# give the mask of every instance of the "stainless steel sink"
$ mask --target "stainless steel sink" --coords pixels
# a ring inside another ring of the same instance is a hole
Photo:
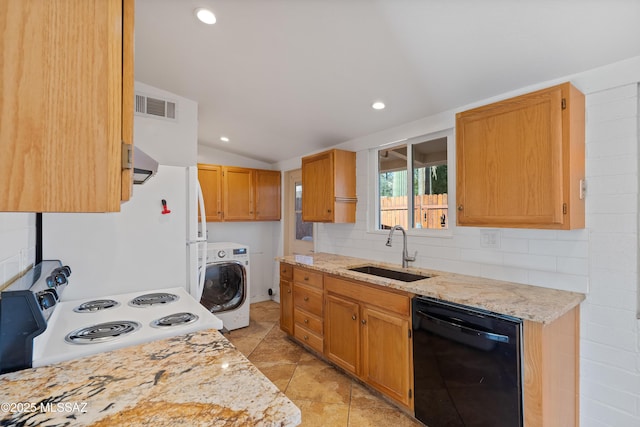
[[[400,271],[392,270],[376,266],[368,265],[363,266],[351,268],[347,270],[358,272],[375,276],[387,278],[401,281],[406,282],[411,282],[420,280],[432,277],[431,276],[427,276],[404,272],[405,271]]]

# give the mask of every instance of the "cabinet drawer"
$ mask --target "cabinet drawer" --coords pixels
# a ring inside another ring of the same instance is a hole
[[[323,274],[320,272],[315,272],[302,268],[294,267],[293,272],[293,277],[295,282],[303,283],[307,285],[312,286],[319,289],[323,289]]]
[[[410,312],[410,300],[409,295],[400,291],[394,292],[375,285],[370,285],[346,280],[331,276],[326,277],[326,290],[331,293],[348,297],[367,304],[379,307],[387,311],[402,315],[409,316]]]
[[[294,320],[296,324],[309,329],[317,334],[321,336],[323,335],[323,324],[321,318],[311,315],[310,314],[300,310],[295,310],[294,315]]]
[[[284,263],[280,263],[280,278],[282,279],[291,280],[293,276],[293,268],[294,267],[289,264]]]
[[[294,330],[295,330],[295,338],[301,342],[307,345],[317,351],[321,353],[323,352],[323,339],[315,334],[311,331],[303,327],[296,323]]]
[[[294,305],[308,312],[317,316],[322,316],[322,305],[323,297],[322,293],[316,290],[294,282]]]

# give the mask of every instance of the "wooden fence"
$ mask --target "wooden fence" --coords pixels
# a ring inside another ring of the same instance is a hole
[[[436,195],[423,195],[415,196],[414,207],[414,216],[416,223],[422,228],[441,229],[448,228],[448,199],[447,194],[438,194]],[[400,225],[407,229],[411,227],[407,224],[408,218],[407,196],[403,196],[389,197],[385,196],[380,198],[380,223],[382,228],[390,228],[396,225]]]

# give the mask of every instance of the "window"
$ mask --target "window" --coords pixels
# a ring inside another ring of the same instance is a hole
[[[378,196],[376,229],[388,229],[398,224],[407,229],[448,229],[448,176],[447,153],[447,136],[433,139],[418,138],[401,145],[377,149]]]

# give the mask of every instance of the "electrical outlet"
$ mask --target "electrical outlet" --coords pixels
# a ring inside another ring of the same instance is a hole
[[[500,232],[497,230],[481,230],[481,236],[480,245],[482,248],[499,249],[500,247]]]

